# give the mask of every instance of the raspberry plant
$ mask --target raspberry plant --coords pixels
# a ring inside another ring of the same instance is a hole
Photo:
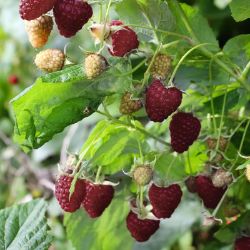
[[[67,127],[84,119],[94,117],[97,121],[92,131],[73,160],[60,164],[55,194],[61,208],[65,210],[64,221],[68,237],[76,249],[131,249],[135,241],[144,242],[145,249],[159,249],[171,243],[157,241],[157,236],[163,232],[162,227],[169,224],[167,218],[173,219],[184,202],[188,204],[194,199],[199,218],[198,223],[212,228],[214,240],[209,249],[235,248],[241,250],[250,249],[250,217],[248,197],[250,189],[249,179],[250,140],[249,97],[250,87],[249,74],[250,66],[249,45],[250,35],[242,35],[234,37],[221,47],[208,23],[198,9],[174,0],[112,0],[92,1],[74,0],[42,1],[20,0],[20,17],[24,19],[31,45],[36,48],[44,47],[51,33],[53,18],[58,30],[52,32],[68,38],[83,33],[92,46],[86,47],[69,43],[63,48],[45,48],[38,52],[34,62],[38,68],[47,73],[42,73],[32,86],[14,98],[11,103],[15,120],[14,140],[27,153],[33,149],[38,149]],[[241,0],[241,4],[232,2],[230,6],[234,18],[239,21],[250,17],[247,0]],[[74,63],[68,52],[68,44],[77,53],[82,53],[82,60]],[[238,5],[246,6],[246,11],[242,14]],[[45,242],[47,247],[50,240],[48,236]],[[180,231],[174,237],[179,238]]]

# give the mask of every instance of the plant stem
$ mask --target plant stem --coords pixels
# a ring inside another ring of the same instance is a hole
[[[102,166],[99,166],[97,172],[95,180],[95,183],[99,183],[100,175],[102,170]]]
[[[174,70],[169,81],[168,85],[171,85],[176,74],[180,66],[183,62],[187,56],[195,50],[203,46],[208,45],[212,45],[214,44],[204,43],[203,44],[199,44],[193,47],[185,53],[179,61],[177,65],[176,65]]]
[[[143,88],[148,80],[150,73],[149,73],[154,62],[157,55],[161,48],[162,44],[160,44],[157,48],[154,54],[152,59],[151,60],[149,65],[145,73],[144,74],[143,82],[142,83],[141,87],[143,90]]]
[[[220,143],[221,134],[223,125],[223,121],[225,113],[226,101],[227,99],[228,89],[226,86],[225,96],[224,94],[223,103],[221,116],[220,123],[218,137],[216,147],[216,151],[218,151]]]
[[[212,63],[214,58],[213,57],[210,61],[209,66],[209,78],[210,92],[209,90],[210,96],[210,100],[211,104],[212,116],[214,117],[212,117],[214,133],[217,133],[217,127],[215,115],[214,103],[213,98],[214,85],[212,83]]]
[[[157,32],[171,36],[175,36],[183,39],[187,41],[191,44],[191,39],[187,36],[177,33],[163,30],[159,29],[154,29],[156,28],[141,25],[133,24],[126,24],[126,26],[129,26],[137,28],[152,30],[156,32]]]
[[[193,173],[191,161],[190,156],[189,149],[187,152],[187,158],[188,162],[189,170],[190,173],[188,174],[192,174]]]
[[[250,123],[250,119],[249,119],[244,130],[240,145],[238,153],[236,158],[233,164],[230,169],[230,171],[232,171],[237,162],[239,158],[239,156],[241,153],[241,151],[243,147],[244,143],[248,128],[249,128]]]

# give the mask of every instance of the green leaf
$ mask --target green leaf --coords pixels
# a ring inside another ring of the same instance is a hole
[[[103,97],[117,93],[122,93],[129,88],[131,81],[131,75],[123,76],[121,70],[125,62],[118,59],[116,65],[111,68],[99,77],[93,80],[89,80],[85,76],[81,65],[69,67],[64,70],[38,78],[34,85],[24,91],[11,101],[12,103],[16,122],[14,140],[20,144],[23,149],[27,151],[33,148],[38,148],[51,139],[55,134],[60,132],[69,125],[77,122],[93,113],[98,107],[101,102]],[[125,71],[128,67],[127,65],[124,69]]]
[[[64,218],[64,225],[66,226],[67,236],[72,242],[76,250],[88,249],[89,250],[104,250],[131,249],[133,240],[130,236],[128,231],[126,228],[125,219],[127,215],[129,210],[129,206],[122,195],[117,195],[112,201],[111,205],[106,209],[100,218],[94,220],[89,218],[87,214],[83,210],[79,210],[79,211],[72,214],[66,214]]]
[[[148,26],[154,29],[160,29],[166,31],[170,31],[175,29],[175,21],[166,3],[159,0],[153,0],[149,1],[141,0],[133,1],[135,0],[125,0],[116,5],[116,11],[121,19],[125,21],[130,24],[135,24],[141,26]],[[141,33],[152,38],[154,37],[154,33],[152,30],[136,27],[134,28]],[[160,32],[158,35],[160,36]],[[146,38],[142,39],[145,40]]]
[[[219,50],[218,43],[215,36],[206,19],[202,16],[197,8],[194,8],[186,4],[181,4],[181,6],[184,12],[193,31],[198,39],[200,43],[210,43],[216,45],[214,46],[207,46],[208,49],[215,50]],[[185,35],[190,36],[190,32],[189,31],[186,27],[183,21],[183,19],[179,17],[179,13],[178,8],[174,2],[176,1],[173,1],[169,0],[169,5],[170,9],[175,17],[177,26],[177,31]]]
[[[43,200],[35,200],[28,203],[15,206],[1,210],[0,211],[0,249],[16,250],[18,249],[23,250],[27,249],[34,250],[41,250],[48,249],[52,241],[52,237],[48,233],[49,228],[46,222],[45,214],[47,206],[46,202]]]
[[[125,165],[116,164],[120,162],[116,160],[123,156],[126,160],[131,159],[134,155],[139,154],[138,143],[137,138],[142,144],[144,149],[147,149],[147,145],[144,143],[145,135],[133,129],[129,129],[126,125],[111,123],[108,121],[100,121],[94,129],[85,143],[81,151],[84,155],[85,152],[85,159],[91,159],[94,166],[101,165],[107,167],[104,169],[105,173],[114,173],[120,171]],[[142,126],[138,121],[136,126]]]
[[[248,0],[233,0],[230,4],[230,10],[231,8],[233,18],[234,18],[237,22],[242,21],[248,18],[250,18],[250,1]]]
[[[249,61],[250,59],[250,35],[239,35],[229,40],[226,44],[223,49],[224,53],[237,65],[243,69]]]

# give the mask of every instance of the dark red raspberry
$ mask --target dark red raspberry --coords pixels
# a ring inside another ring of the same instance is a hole
[[[250,237],[242,237],[238,239],[235,242],[235,250],[249,250],[250,248]]]
[[[78,209],[79,209],[84,198],[85,194],[85,181],[80,179],[77,180],[75,185],[75,189],[73,193],[70,198],[70,192],[69,192],[73,178],[73,177],[72,177],[64,175],[60,176],[55,185],[55,195],[62,209],[67,212],[74,212]]]
[[[222,197],[226,190],[226,188],[218,188],[213,185],[211,178],[210,178],[206,176],[201,176],[201,175],[196,177],[196,189],[199,196],[202,200],[204,204],[204,206],[208,208],[215,209]]]
[[[132,29],[127,26],[124,26],[119,29],[111,33],[111,39],[112,41],[111,48],[109,48],[109,51],[113,56],[122,57],[124,56],[133,50],[138,48],[139,44],[138,40],[137,35]],[[111,22],[111,28],[112,30],[112,26],[120,26],[124,24],[121,21],[115,20]]]
[[[196,193],[197,189],[196,191],[196,177],[192,176],[190,176],[185,180],[185,184],[189,192],[194,193]]]
[[[193,143],[198,137],[200,132],[201,126],[200,121],[190,113],[179,112],[173,116],[170,125],[171,145],[174,151],[181,153],[187,150]]]
[[[109,185],[95,184],[90,182],[86,182],[86,195],[84,199],[82,204],[86,211],[92,219],[93,218],[99,217],[110,204],[113,198],[114,194],[114,190],[113,186]]]
[[[15,75],[10,75],[8,78],[8,82],[13,85],[15,85],[19,83],[19,78]]]
[[[158,220],[143,219],[139,219],[137,214],[136,214],[131,211],[130,212],[127,217],[126,220],[127,227],[130,232],[132,237],[136,239],[138,242],[142,242],[146,241],[159,229],[160,221]]]
[[[180,105],[182,100],[182,92],[178,89],[175,87],[165,88],[165,87],[160,80],[153,80],[153,81],[146,91],[146,101],[145,105],[148,116],[152,121],[157,122],[161,122],[174,112],[175,112]]]
[[[182,194],[181,187],[177,184],[173,184],[167,187],[159,187],[154,184],[153,183],[150,187],[149,192],[149,198],[150,202],[153,207],[153,214],[158,218],[170,218],[173,213],[178,206],[181,200]]]
[[[56,23],[60,33],[62,36],[69,37],[74,36],[78,31],[82,29],[83,25],[86,24],[93,14],[92,7],[86,2],[82,0],[58,0],[55,5],[53,10]]]
[[[52,9],[56,1],[57,0],[21,0],[20,3],[19,8],[19,12],[22,19],[28,20],[32,20],[38,18]]]

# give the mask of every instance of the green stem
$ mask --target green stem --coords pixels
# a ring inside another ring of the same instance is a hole
[[[243,71],[240,78],[242,81],[246,80],[248,74],[250,70],[250,61],[249,61]]]
[[[137,28],[152,30],[155,32],[157,32],[171,36],[173,36],[181,38],[188,41],[191,45],[191,39],[187,36],[177,33],[163,30],[159,29],[154,29],[156,28],[141,25],[133,24],[126,24],[126,26],[129,26]]]
[[[191,162],[189,150],[187,152],[187,158],[188,162],[189,170],[190,173],[188,174],[192,174],[193,172],[192,166]]]
[[[144,74],[144,78],[142,83],[141,88],[143,88],[148,80],[150,73],[149,73],[154,62],[157,55],[161,48],[162,44],[160,44],[157,48],[154,54],[152,59],[151,60],[149,65],[145,73]]]
[[[95,183],[99,183],[99,181],[102,169],[102,166],[99,166],[97,172],[95,180]]]
[[[177,65],[176,65],[174,70],[169,81],[168,85],[171,85],[176,74],[179,68],[187,56],[195,50],[203,46],[208,45],[212,45],[214,44],[204,43],[203,44],[199,44],[193,47],[185,53],[179,61]]]
[[[238,153],[236,158],[231,168],[230,167],[230,171],[232,171],[237,162],[239,158],[239,156],[241,153],[244,143],[248,128],[249,128],[250,123],[250,119],[249,119],[244,130],[240,145]]]
[[[144,156],[143,156],[141,144],[138,138],[137,137],[137,141],[140,154],[140,164],[143,164],[144,160]]]
[[[130,71],[123,74],[117,75],[120,77],[129,75],[135,72],[136,71],[146,63],[147,59],[145,59],[137,65]]]
[[[108,19],[110,9],[112,2],[112,0],[109,0],[109,1],[106,12],[104,22],[104,27],[102,36],[101,45],[100,47],[102,48],[104,43],[104,41],[106,30],[106,26]]]
[[[216,147],[217,152],[219,148],[221,135],[222,131],[223,123],[225,112],[226,103],[228,91],[228,90],[227,86],[226,89],[225,94],[223,100],[223,104],[221,116],[219,130],[217,142]]]
[[[144,187],[140,186],[139,189],[140,190],[139,193],[140,209],[141,213],[143,212],[143,208],[144,206],[143,201],[143,197]]]

